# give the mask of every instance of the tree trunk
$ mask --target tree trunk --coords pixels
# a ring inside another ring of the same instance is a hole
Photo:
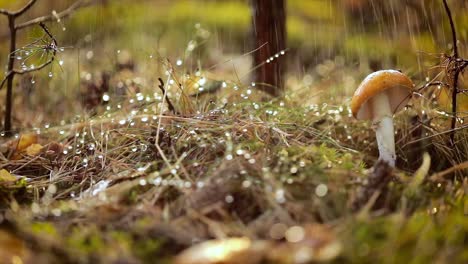
[[[253,30],[255,49],[260,48],[254,52],[254,67],[257,67],[255,71],[255,83],[258,88],[274,96],[278,96],[283,93],[284,87],[285,57],[280,53],[286,48],[286,25],[285,4],[285,0],[252,0],[252,10]],[[275,56],[277,53],[278,57]]]

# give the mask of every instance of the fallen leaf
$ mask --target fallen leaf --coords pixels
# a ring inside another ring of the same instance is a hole
[[[21,153],[22,153],[30,146],[34,144],[37,144],[38,140],[38,136],[35,134],[25,134],[20,136],[20,138],[9,142],[7,144],[9,151],[11,154],[11,160],[17,160],[22,158]]]
[[[25,149],[26,154],[30,156],[35,156],[39,155],[41,151],[43,148],[43,146],[39,144],[33,144],[29,146]]]
[[[16,148],[16,152],[21,152],[25,150],[30,146],[37,143],[38,139],[37,135],[35,134],[24,134],[26,135],[21,135],[15,147],[15,145],[11,146],[14,148]]]

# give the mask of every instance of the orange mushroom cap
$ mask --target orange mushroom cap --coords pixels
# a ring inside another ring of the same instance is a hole
[[[351,110],[354,117],[358,119],[372,119],[373,112],[368,101],[370,99],[379,93],[385,92],[388,96],[392,113],[396,113],[404,107],[411,96],[414,85],[412,81],[404,74],[396,70],[380,70],[368,75],[362,82],[355,92],[351,102]]]

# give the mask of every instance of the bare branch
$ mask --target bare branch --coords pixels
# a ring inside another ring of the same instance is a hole
[[[53,35],[52,35],[48,29],[45,25],[45,24],[41,22],[39,25],[50,38],[51,38],[52,42],[48,48],[50,48],[51,51],[52,49],[52,55],[50,59],[42,64],[32,69],[18,71],[14,70],[15,74],[25,74],[31,72],[38,71],[44,68],[52,63],[55,59],[58,47],[57,42]]]
[[[457,105],[458,83],[459,75],[461,71],[458,67],[453,75],[452,84],[452,112],[453,116],[451,122],[451,128],[450,141],[452,145],[454,145],[455,139],[455,131],[457,120]],[[457,41],[456,31],[451,11],[448,5],[446,0],[442,0],[450,23],[453,45],[453,56],[451,57],[456,63],[459,59],[458,50],[457,44],[458,40]]]
[[[175,114],[177,113],[175,109],[175,108],[170,100],[167,96],[167,94],[166,90],[164,88],[165,84],[164,86],[164,81],[160,78],[158,78],[158,79],[160,83],[159,87],[161,90],[164,96],[165,94],[166,96],[165,96],[168,106],[169,110]]]
[[[458,58],[458,54],[457,39],[455,27],[452,16],[451,11],[448,5],[446,0],[443,0],[443,5],[444,3],[445,10],[449,19],[449,21],[451,29],[453,45],[454,55],[455,58]]]
[[[50,32],[46,26],[42,23],[39,23],[40,26],[47,35],[47,36],[51,38],[52,42],[47,48],[52,51],[52,56],[45,62],[37,67],[25,70],[18,70],[14,69],[8,72],[0,84],[0,91],[7,79],[12,75],[21,75],[32,72],[38,71],[44,68],[52,63],[55,59],[58,48],[57,40],[55,38]]]
[[[12,13],[13,16],[18,17],[25,13],[28,10],[34,5],[37,0],[30,0],[26,5],[19,10],[15,12]]]
[[[21,16],[23,14],[33,6],[37,0],[30,0],[28,3],[19,10],[15,11],[9,11],[4,9],[0,9],[0,14],[6,15],[6,16],[14,18],[17,17]]]
[[[91,5],[95,1],[89,1],[79,0],[61,12],[55,14],[39,17],[26,22],[20,24],[15,27],[16,30],[24,29],[24,28],[36,25],[40,23],[42,23],[56,20],[65,18],[73,14],[74,11],[80,8],[85,7]]]
[[[9,11],[4,9],[0,9],[0,14],[7,16],[12,16],[12,13]]]

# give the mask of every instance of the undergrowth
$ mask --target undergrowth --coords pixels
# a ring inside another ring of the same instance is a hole
[[[284,99],[261,102],[262,95],[252,87],[230,82],[219,82],[220,88],[216,92],[191,96],[177,85],[165,86],[168,93],[136,94],[134,98],[126,99],[105,107],[94,117],[69,124],[38,128],[17,135],[16,139],[3,141],[0,157],[0,167],[16,177],[14,181],[2,179],[0,183],[1,215],[3,229],[0,238],[13,240],[10,251],[0,251],[1,255],[11,258],[20,257],[27,263],[59,263],[64,261],[72,263],[139,263],[170,262],[176,254],[193,243],[213,238],[245,236],[253,239],[282,240],[272,236],[272,230],[280,224],[290,227],[316,223],[332,229],[332,240],[343,245],[333,262],[368,263],[418,263],[439,262],[465,263],[468,259],[465,244],[467,227],[466,216],[466,163],[468,150],[467,129],[457,131],[456,148],[447,148],[448,134],[439,132],[446,124],[444,115],[415,99],[409,109],[397,117],[398,167],[385,189],[377,189],[383,199],[372,197],[356,207],[356,201],[368,184],[370,168],[376,161],[377,153],[374,136],[370,124],[354,121],[347,104],[301,104],[301,99],[289,93]],[[166,96],[174,103],[175,113],[167,109]],[[429,165],[421,165],[424,153],[429,153]],[[40,146],[37,151],[27,150],[34,143]],[[420,122],[430,118],[431,123]]]

